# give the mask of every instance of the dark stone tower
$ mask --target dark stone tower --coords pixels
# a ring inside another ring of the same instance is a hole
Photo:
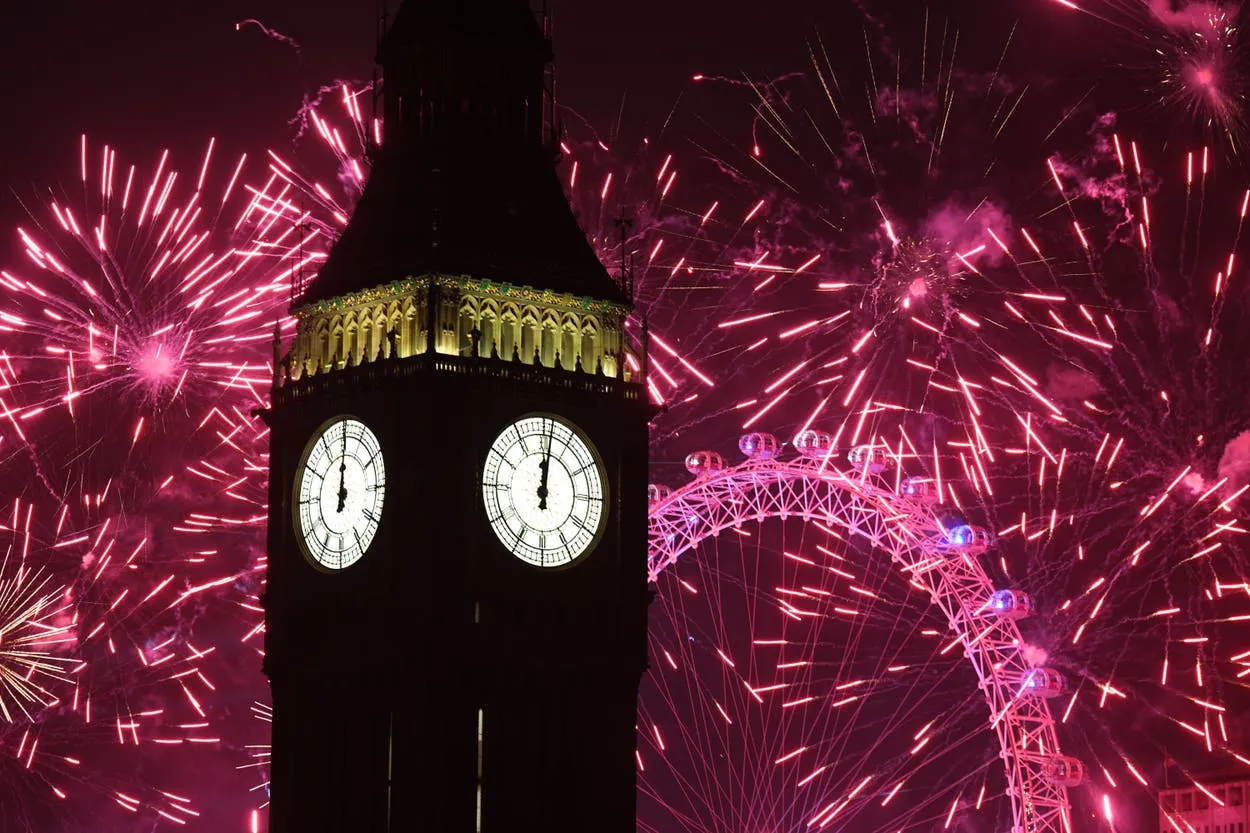
[[[384,75],[384,141],[352,222],[293,310],[299,325],[293,342],[279,349],[271,410],[270,507],[265,666],[273,691],[272,833],[634,831],[636,696],[646,659],[647,399],[625,329],[629,301],[597,260],[567,205],[553,167],[548,38],[524,0],[408,0],[383,39],[378,56]]]

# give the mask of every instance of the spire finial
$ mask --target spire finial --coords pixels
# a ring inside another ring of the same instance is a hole
[[[632,263],[627,251],[629,236],[634,221],[633,217],[626,214],[624,208],[614,221],[619,233],[620,263],[620,281],[622,290],[632,302],[634,298],[634,287]]]

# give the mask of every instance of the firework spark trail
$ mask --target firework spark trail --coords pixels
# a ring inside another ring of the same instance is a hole
[[[748,83],[756,129],[741,159],[713,158],[731,184],[720,193],[689,197],[690,171],[667,153],[620,166],[605,146],[566,145],[565,176],[590,235],[609,264],[632,254],[640,297],[660,335],[652,341],[653,395],[671,405],[668,424],[682,431],[727,415],[739,426],[830,427],[840,448],[865,442],[931,480],[950,509],[984,521],[1005,541],[993,560],[1055,610],[1029,638],[1077,683],[1062,717],[1081,753],[1120,789],[1141,782],[1148,762],[1116,713],[1136,708],[1178,737],[1234,753],[1223,737],[1224,684],[1250,667],[1245,650],[1229,647],[1220,624],[1243,615],[1246,579],[1236,568],[1237,505],[1206,459],[1193,462],[1193,436],[1155,418],[1202,402],[1192,383],[1133,387],[1159,374],[1159,358],[1141,350],[1140,308],[1120,297],[1106,232],[1128,227],[1158,253],[1161,239],[1202,227],[1202,220],[1159,227],[1166,207],[1142,201],[1140,224],[1107,213],[1094,177],[1057,154],[1051,157],[1056,213],[1017,225],[997,202],[983,170],[948,182],[946,146],[964,129],[999,137],[1023,95],[1003,76],[966,83],[955,69],[954,44],[942,42],[936,75],[923,72],[918,94],[873,80],[871,99],[888,141],[814,121],[806,139],[791,121],[820,111],[772,99],[782,87]],[[364,151],[379,129],[360,115],[359,92],[337,87],[347,127],[312,112],[307,118],[336,163],[331,185],[272,152],[260,179],[207,153],[192,178],[173,174],[163,159],[154,175],[122,174],[112,150],[80,154],[85,210],[60,197],[27,236],[35,277],[5,272],[3,322],[19,346],[2,355],[4,440],[37,461],[94,447],[107,431],[128,439],[125,460],[88,452],[76,478],[48,481],[56,498],[42,555],[70,575],[86,657],[73,718],[115,729],[116,743],[185,746],[217,739],[211,717],[231,657],[258,651],[265,433],[249,418],[272,378],[265,351],[292,277],[311,270],[348,217],[368,172]],[[984,729],[967,703],[947,704],[941,692],[964,694],[948,635],[914,606],[896,575],[835,564],[849,555],[831,532],[737,556],[742,566],[773,556],[796,572],[759,587],[751,570],[717,572],[715,557],[663,590],[668,635],[656,636],[660,704],[677,718],[675,736],[657,707],[640,752],[640,768],[675,752],[674,737],[701,763],[658,777],[652,796],[691,829],[767,822],[799,808],[803,823],[886,818],[948,824],[962,806],[1001,812]],[[834,165],[851,189],[845,217],[794,185],[786,153],[822,188],[821,165]],[[1231,266],[1210,273],[1216,290],[1202,317],[1225,370],[1235,352],[1222,344]],[[823,48],[814,48],[811,78],[840,125],[850,109]],[[225,603],[234,624],[227,639],[196,640],[191,622]],[[114,801],[128,810],[179,815],[185,799],[130,795],[121,787]],[[155,506],[178,525],[158,548],[133,519]],[[878,733],[871,762],[839,769],[864,725]],[[1145,674],[1123,645],[1166,647],[1170,659]],[[819,602],[849,631],[832,639],[806,611]],[[1122,177],[1144,193],[1135,146],[1125,145]],[[989,118],[971,123],[960,108],[974,87]],[[1176,293],[1140,267],[1159,310]],[[948,779],[942,789],[916,790],[932,766]],[[793,637],[794,656],[774,656],[777,631]],[[159,710],[140,706],[137,689],[162,691]],[[126,406],[102,424],[99,409],[115,395]],[[919,207],[899,192],[929,178]],[[919,178],[895,171],[897,158],[916,158]],[[622,237],[615,223],[623,204],[635,223]],[[862,658],[865,646],[880,639],[892,649]],[[72,424],[72,449],[57,447]],[[1203,248],[1178,262],[1206,261]],[[1226,438],[1206,429],[1210,449]]]
[[[1180,694],[1175,675],[1150,692],[1120,646],[1126,636],[1146,645],[1202,646],[1176,628],[1180,611],[1199,622],[1204,592],[1236,606],[1237,575],[1183,590],[1183,609],[1145,605],[1176,573],[1178,557],[1154,559],[1138,593],[1115,571],[1143,565],[1147,549],[1121,547],[1122,508],[1150,506],[1177,490],[1173,477],[1121,475],[1147,462],[1152,448],[1092,408],[1074,411],[1069,367],[1114,369],[1126,355],[1152,373],[1139,343],[1127,343],[1131,315],[1105,284],[1101,229],[1121,227],[1119,218],[1093,213],[1057,156],[1048,170],[1070,224],[1056,226],[1053,216],[1018,226],[998,203],[983,174],[971,186],[940,181],[918,215],[914,201],[898,208],[889,186],[902,138],[895,134],[882,149],[854,130],[844,142],[817,125],[817,147],[849,147],[839,174],[866,185],[858,224],[825,215],[797,224],[796,209],[762,190],[743,192],[741,171],[755,159],[770,187],[791,182],[768,148],[776,144],[812,166],[787,119],[797,111],[770,104],[773,85],[748,85],[762,114],[744,163],[721,162],[737,190],[684,208],[678,160],[666,154],[621,167],[602,144],[566,145],[565,176],[583,222],[609,264],[632,254],[642,296],[681,338],[656,339],[654,393],[674,404],[697,402],[702,415],[740,414],[741,425],[777,418],[797,428],[834,422],[839,443],[884,445],[903,466],[926,470],[952,510],[983,517],[1005,540],[995,559],[1005,580],[1018,575],[1040,596],[1056,596],[1055,614],[1032,634],[1039,663],[1050,653],[1076,684],[1061,715],[1076,747],[1111,784],[1128,785],[1144,781],[1145,761],[1109,710]],[[746,586],[744,576],[677,580],[668,596],[674,640],[658,652],[674,675],[657,696],[677,721],[651,720],[638,762],[674,754],[674,742],[702,762],[658,776],[652,798],[688,827],[765,823],[800,806],[803,820],[820,824],[855,813],[868,824],[868,795],[885,816],[949,823],[958,810],[1001,812],[991,755],[968,764],[969,750],[985,750],[983,730],[964,723],[971,712],[931,699],[927,716],[894,710],[875,720],[860,708],[931,687],[951,645],[939,627],[905,626],[904,607],[891,607],[879,587],[856,585],[879,598],[866,607],[862,594],[844,589],[837,608],[870,610],[872,626],[922,639],[913,663],[878,661],[864,672],[864,693],[834,698],[832,680],[807,678],[802,696],[769,704],[776,721],[749,734],[742,727],[767,713],[750,711],[778,680],[757,645],[732,647],[737,618],[722,611],[727,586]],[[967,83],[954,68],[954,44],[943,44],[940,66],[919,96],[876,83],[874,104],[922,149],[919,170],[943,177],[943,141],[968,127],[960,107],[974,87],[990,117],[974,128],[997,138],[1009,128],[1022,94],[1003,76]],[[828,725],[812,715],[817,700],[882,730],[881,737],[910,738],[907,755],[893,760],[881,740],[882,763],[854,771],[812,769],[782,784],[779,774],[814,742],[833,763],[846,756],[849,724]],[[725,408],[704,388],[707,381],[756,372],[760,395]],[[1153,708],[1162,725],[1207,742],[1223,723]],[[712,600],[712,638],[699,639],[677,600],[691,594]],[[835,114],[847,111],[824,49],[813,49],[813,73]],[[921,796],[906,785],[951,758],[963,759],[948,787]],[[1220,698],[1203,690],[1221,676],[1210,669],[1176,705],[1219,715]],[[772,592],[776,620],[806,619],[786,590],[818,596],[796,578]],[[699,290],[716,291],[724,327],[690,325]],[[808,635],[794,662],[816,664],[831,641]],[[1186,536],[1235,535],[1236,520],[1209,525],[1206,516]],[[726,750],[742,742],[758,766],[717,763]],[[744,619],[758,636],[765,594],[755,590]],[[1228,491],[1203,496],[1212,512],[1229,516]],[[858,635],[843,641],[843,665],[852,664],[850,647],[872,641],[857,621]],[[1199,566],[1211,560],[1206,544],[1183,550]],[[822,781],[823,804],[795,791]],[[794,287],[814,285],[812,301],[793,303]],[[623,214],[635,221],[623,234],[615,221]],[[792,239],[777,236],[787,224],[801,229]],[[307,194],[310,179],[289,178]],[[845,263],[871,264],[849,275]],[[739,789],[756,777],[758,789]]]
[[[1098,235],[1108,218],[1076,216],[1058,235],[1050,219],[1019,227],[987,197],[933,207],[923,222],[873,197],[875,253],[847,247],[871,267],[852,280],[835,265],[849,260],[838,242],[824,249],[835,225],[825,218],[804,227],[799,243],[767,244],[777,227],[794,220],[794,209],[782,205],[771,219],[768,193],[739,193],[740,215],[726,219],[726,201],[711,198],[698,208],[678,208],[677,162],[667,154],[645,165],[602,169],[610,151],[599,142],[565,147],[567,184],[592,239],[617,262],[622,241],[638,270],[643,294],[673,305],[672,291],[721,290],[722,331],[749,333],[731,353],[743,368],[778,368],[759,374],[761,395],[710,413],[741,412],[744,427],[776,416],[801,429],[834,420],[839,442],[884,445],[905,465],[927,468],[951,509],[983,514],[1009,545],[997,559],[1004,577],[1034,573],[1043,591],[1085,580],[1085,565],[1140,561],[1142,549],[1125,554],[1094,529],[1105,518],[1152,489],[1150,503],[1164,498],[1176,488],[1110,479],[1105,474],[1140,462],[1143,445],[1124,448],[1126,433],[1077,419],[1062,391],[1070,363],[1082,368],[1098,358],[1128,353],[1121,337],[1123,310],[1104,294],[1074,291],[1098,273]],[[658,339],[659,357],[655,391],[674,405],[698,401],[699,420],[710,415],[698,384],[724,374],[715,371],[734,342],[685,325],[680,340]],[[960,126],[953,70],[946,70],[929,100],[928,129],[904,105],[904,92],[877,88],[882,113],[906,114],[909,131],[953,130]],[[1081,598],[1059,599],[1059,613],[1077,610],[1103,626],[1128,595],[1114,577],[1093,576]],[[1072,676],[1087,679],[1068,702],[1063,717],[1076,725],[1089,690],[1099,708],[1126,695],[1116,670],[1098,677],[1074,660]],[[679,693],[666,695],[674,713],[696,702],[706,709],[703,728],[741,718],[728,697],[708,698],[702,672]],[[995,114],[984,129],[998,136],[1019,104],[1019,93],[1002,80],[990,82]],[[789,800],[781,788],[763,790],[737,811],[757,820]],[[1054,617],[1068,641],[1101,646],[1124,631],[1112,628],[1093,639],[1083,623]],[[807,274],[823,297],[804,305],[770,292]],[[1049,170],[1065,212],[1083,200],[1054,159]],[[1123,752],[1101,770],[1140,783],[1142,764]],[[880,778],[886,804],[916,805],[895,797],[909,778],[905,767]],[[875,192],[889,175],[865,142],[860,157]],[[678,787],[687,802],[722,793],[723,784],[702,781]],[[762,735],[757,757],[783,756],[784,729]],[[914,414],[937,416],[940,431],[921,423],[890,436],[889,424]],[[778,172],[756,135],[748,152],[774,181]],[[1160,607],[1126,623],[1152,625],[1176,613]],[[761,349],[770,342],[790,354],[800,342],[803,353],[783,363]],[[1020,500],[995,495],[1024,483],[1026,510],[1016,512]],[[979,810],[987,799],[984,779],[967,800]],[[941,169],[931,150],[941,143],[925,141],[925,169]],[[1082,737],[1097,737],[1100,716],[1086,717]],[[659,726],[645,740],[653,752],[665,750]],[[690,730],[683,738],[696,751],[709,735]],[[1213,583],[1212,595],[1225,596],[1241,582]],[[814,52],[816,76],[832,75],[823,56]],[[622,231],[614,221],[621,215],[644,218]],[[1158,588],[1167,571],[1157,567],[1145,584]],[[1207,534],[1233,534],[1237,522],[1227,521]],[[1083,477],[1089,481],[1081,492],[1059,491]],[[811,405],[795,404],[807,388],[817,393]],[[948,820],[961,798],[935,812]],[[669,649],[665,663],[688,667]],[[633,182],[642,196],[620,195]],[[1211,493],[1210,506],[1231,508]],[[836,80],[821,78],[826,91],[837,87]],[[707,822],[685,817],[691,830]],[[654,800],[671,805],[667,792]],[[824,147],[837,142],[822,133]]]
[[[251,759],[249,763],[239,765],[239,770],[256,770],[258,782],[251,788],[251,792],[260,792],[266,796],[265,800],[258,806],[257,810],[262,810],[268,806],[269,773],[271,753],[271,746],[268,742],[248,745],[247,750]],[[252,715],[256,720],[264,725],[264,733],[267,739],[270,733],[273,715],[272,707],[264,702],[257,701],[252,704]]]
[[[81,398],[120,387],[152,411],[167,406],[196,386],[248,389],[253,403],[259,403],[270,373],[263,363],[236,360],[232,352],[246,353],[252,343],[266,340],[293,273],[309,265],[313,256],[299,257],[310,241],[290,223],[278,223],[286,186],[273,179],[260,189],[238,183],[246,158],[241,156],[220,194],[209,196],[202,189],[214,151],[211,141],[204,157],[197,186],[183,200],[176,189],[179,173],[167,168],[168,152],[147,180],[132,165],[124,175],[118,171],[115,149],[103,148],[97,191],[89,179],[87,139],[82,137],[82,183],[89,207],[82,214],[53,197],[43,218],[32,214],[39,231],[18,230],[38,274],[28,276],[16,270],[0,273],[7,302],[3,317],[11,332],[37,339],[39,350],[24,354],[5,352],[5,386],[17,389],[23,403],[5,409],[19,441],[27,439],[20,425],[47,411],[63,409],[72,419]],[[248,226],[239,239],[250,237],[249,246],[213,249],[216,219],[232,196],[245,202],[234,227]],[[34,366],[30,373],[18,373],[13,362]],[[143,432],[137,422],[132,432],[136,442]]]
[[[905,145],[889,132],[875,151],[869,133],[850,129],[832,72],[815,49],[813,75],[837,117],[834,132],[822,131],[811,107],[769,85],[753,85],[755,123],[768,127],[721,164],[735,179],[758,158],[761,185],[737,195],[741,224],[754,230],[729,258],[692,261],[664,228],[638,243],[653,277],[688,268],[722,290],[719,329],[735,338],[714,343],[696,362],[740,400],[729,409],[700,400],[696,420],[736,411],[739,429],[776,425],[829,428],[842,449],[862,442],[885,449],[911,473],[926,473],[955,517],[972,517],[998,533],[1003,545],[989,556],[1000,579],[1046,600],[1047,610],[1025,627],[1034,660],[1061,668],[1071,683],[1058,709],[1066,749],[1084,760],[1101,790],[1153,789],[1165,756],[1182,775],[1248,759],[1224,716],[1245,707],[1236,683],[1250,666],[1234,626],[1250,617],[1241,534],[1250,408],[1240,383],[1246,342],[1235,323],[1244,313],[1238,266],[1247,194],[1206,150],[1164,159],[1153,171],[1141,146],[1116,135],[1111,117],[1091,128],[1092,145],[1072,154],[1052,153],[1038,180],[1050,182],[1049,205],[1026,210],[1036,220],[1013,221],[986,181],[980,195],[951,202],[952,188],[936,188],[928,205],[892,199]],[[675,594],[751,584],[744,575],[676,583],[666,601],[678,633],[658,653],[655,683],[671,716],[640,727],[640,768],[655,770],[654,756],[702,760],[673,770],[726,769],[715,783],[691,782],[668,769],[655,776],[652,799],[688,829],[774,823],[777,807],[807,801],[791,785],[763,784],[746,800],[697,810],[701,798],[765,771],[750,761],[777,760],[808,744],[801,720],[757,733],[755,753],[729,752],[726,713],[742,725],[722,664],[750,653],[706,650],[710,668],[693,672],[681,635],[689,606]],[[966,130],[955,93],[964,88],[941,72],[946,91],[927,96],[875,86],[875,125],[898,118],[921,138],[921,170],[941,177],[947,162],[932,159],[935,131]],[[837,196],[790,195],[785,157],[810,173],[832,147]],[[1011,86],[1005,85],[986,110],[999,115],[1015,106]],[[843,206],[838,228],[818,208],[838,201],[863,209],[858,218]],[[713,601],[701,617],[732,621]],[[998,135],[1003,117],[996,114],[980,131]],[[985,803],[985,784],[963,791]],[[711,821],[723,805],[740,817]]]
[[[114,150],[102,148],[98,172],[91,169],[86,138],[82,139],[80,176],[88,208],[80,212],[53,198],[42,235],[20,230],[29,258],[43,270],[35,278],[5,271],[5,287],[19,315],[9,314],[18,344],[37,344],[41,351],[5,352],[16,402],[9,414],[31,465],[48,484],[54,471],[62,478],[53,495],[59,514],[49,548],[72,573],[67,582],[79,608],[79,650],[84,653],[82,712],[85,720],[116,713],[119,743],[142,742],[130,703],[137,694],[131,675],[167,683],[194,720],[207,716],[202,701],[214,687],[202,664],[215,648],[173,630],[167,612],[195,599],[200,590],[236,583],[240,572],[201,577],[215,568],[203,551],[173,556],[155,549],[143,514],[167,511],[165,496],[189,495],[203,488],[187,482],[195,478],[214,480],[212,463],[187,466],[183,474],[155,475],[149,465],[200,434],[209,444],[240,452],[239,442],[217,430],[213,417],[228,414],[236,433],[248,421],[243,412],[263,403],[273,371],[265,362],[264,345],[289,293],[289,275],[312,261],[304,235],[274,212],[288,186],[273,178],[258,188],[241,181],[245,159],[226,167],[223,181],[211,179],[214,143],[209,143],[191,193],[181,195],[166,153],[148,178],[132,168],[122,177]],[[173,530],[226,526],[235,522],[230,515],[201,514]],[[57,447],[68,424],[92,454]],[[106,437],[124,431],[130,442],[121,456]],[[199,423],[178,416],[177,405],[184,414],[206,406],[208,415]],[[237,218],[221,219],[233,196],[240,206]],[[220,490],[228,498],[238,498],[241,480]],[[244,245],[215,248],[214,234]],[[256,525],[262,513],[253,508],[244,520]],[[81,526],[70,508],[81,500]],[[206,182],[221,189],[210,197]],[[132,427],[118,430],[127,415]]]
[[[1029,540],[1030,568],[1051,576],[1058,605],[1046,642],[1081,680],[1064,713],[1080,721],[1091,764],[1095,760],[1108,785],[1139,782],[1161,750],[1115,728],[1124,717],[1107,716],[1103,710],[1128,707],[1146,712],[1175,733],[1167,743],[1185,771],[1199,770],[1208,756],[1244,757],[1224,723],[1224,710],[1242,708],[1234,686],[1240,644],[1228,623],[1242,620],[1246,597],[1239,500],[1245,491],[1244,458],[1250,408],[1240,384],[1244,339],[1228,327],[1244,313],[1242,295],[1229,289],[1236,277],[1246,200],[1245,187],[1220,181],[1205,150],[1167,161],[1155,171],[1139,145],[1110,133],[1085,159],[1051,166],[1077,229],[1088,222],[1082,246],[1090,251],[1089,273],[1100,277],[1083,293],[1091,300],[1068,313],[1085,317],[1084,332],[1114,343],[1111,349],[1052,339],[1047,384],[1064,407],[1065,421],[1046,430],[1069,441],[1067,466],[1032,467],[1039,489],[1035,503],[1001,532]]]
[[[677,573],[662,578],[652,637],[656,666],[643,692],[639,760],[644,800],[641,829],[662,830],[675,819],[687,830],[821,826],[836,818],[873,830],[933,822],[947,814],[958,785],[938,776],[943,767],[967,768],[966,777],[993,784],[991,798],[1002,793],[993,742],[985,732],[980,710],[960,693],[973,683],[959,653],[951,654],[943,623],[927,607],[927,599],[881,557],[866,553],[818,525],[792,523],[744,528],[680,562]],[[927,784],[925,796],[908,789],[904,801],[898,794],[910,782]]]
[[[0,273],[0,391],[5,465],[11,477],[13,551],[64,587],[57,606],[73,660],[56,688],[33,672],[23,678],[27,693],[55,689],[56,700],[38,710],[29,707],[5,733],[4,750],[16,765],[0,797],[4,818],[25,819],[28,830],[45,829],[52,819],[97,813],[102,802],[144,818],[185,824],[205,810],[177,771],[223,744],[250,758],[241,739],[255,732],[232,719],[223,691],[264,688],[259,674],[268,434],[252,413],[265,404],[274,373],[271,357],[275,327],[290,328],[285,312],[298,276],[314,270],[360,190],[342,176],[328,187],[296,178],[273,153],[266,164],[225,156],[214,140],[189,170],[179,171],[166,151],[151,170],[125,165],[114,148],[94,148],[84,136],[76,155],[77,187],[27,204],[30,219],[19,232],[29,263]],[[318,133],[337,170],[350,169],[351,149],[323,113],[305,114],[325,128]],[[168,777],[140,781],[112,774],[132,771],[157,761]],[[341,101],[349,124],[357,124],[353,97]],[[39,491],[20,485],[38,475]]]
[[[291,47],[297,54],[301,52],[302,48],[298,41],[293,38],[267,26],[259,20],[249,18],[240,21],[235,24],[235,31],[241,31],[246,27],[251,26],[257,28],[264,36],[273,40]]]
[[[1240,25],[1241,4],[1195,0],[1167,4],[1154,0],[1050,0],[1096,19],[1102,32],[1108,32],[1131,45],[1137,56],[1130,68],[1136,72],[1134,80],[1152,96],[1163,119],[1182,117],[1208,135],[1213,141],[1239,156],[1247,139],[1250,121],[1247,117],[1246,98],[1250,81],[1242,54],[1244,50]]]
[[[690,289],[679,280],[709,267],[733,246],[731,241],[720,240],[709,223],[717,208],[714,203],[695,211],[676,201],[681,161],[671,152],[652,157],[654,143],[649,139],[641,143],[641,149],[622,158],[599,139],[576,143],[567,138],[560,146],[565,157],[563,181],[567,195],[587,237],[607,267],[633,278],[637,303],[645,316],[649,310],[672,306],[675,299]],[[690,349],[676,347],[677,340],[667,333],[689,317],[683,312],[674,316],[670,308],[664,312],[667,323],[663,331],[650,330],[648,358],[653,375],[647,380],[654,401],[661,404],[694,402],[704,390],[714,387],[714,381],[694,360]],[[655,267],[662,251],[673,262],[660,273]],[[697,343],[697,335],[683,327],[682,342]],[[637,344],[641,338],[640,328],[631,320],[630,333]],[[637,370],[637,360],[630,356],[631,365]]]
[[[40,713],[55,704],[58,696],[54,690],[64,688],[72,683],[76,659],[62,655],[73,641],[64,596],[64,588],[55,585],[50,575],[27,566],[24,559],[14,559],[16,565],[10,563],[11,551],[0,563],[0,718],[9,723],[35,721]]]
[[[368,149],[382,145],[382,124],[378,117],[365,118],[360,100],[371,88],[355,88],[345,83],[324,87],[302,107],[293,122],[299,125],[301,136],[310,124],[321,147],[328,150],[336,164],[335,184],[328,186],[310,173],[272,150],[268,152],[270,173],[296,190],[277,206],[290,217],[317,230],[324,241],[332,242],[347,223],[351,213],[365,186],[369,174]],[[348,124],[343,128],[324,115],[320,109],[327,98],[340,103]]]
[[[15,500],[4,534],[10,538],[5,573],[20,552],[20,565],[12,577],[0,582],[0,635],[5,647],[0,653],[0,676],[5,694],[0,703],[0,768],[6,788],[0,792],[0,816],[34,831],[53,823],[49,803],[80,803],[87,795],[113,802],[131,811],[145,810],[181,823],[196,814],[189,801],[152,783],[141,785],[130,779],[116,779],[99,756],[101,750],[140,744],[217,743],[203,723],[167,724],[162,717],[173,712],[162,708],[109,712],[93,694],[93,685],[101,660],[84,631],[91,623],[97,574],[90,580],[72,582],[73,571],[64,570],[64,549],[40,539],[41,526],[31,503]],[[71,547],[84,540],[63,516],[59,531]],[[136,697],[144,679],[132,669],[125,672],[124,684]],[[110,613],[116,612],[129,591],[122,588]],[[118,757],[110,752],[104,756],[113,763]],[[108,638],[110,652],[119,644]]]

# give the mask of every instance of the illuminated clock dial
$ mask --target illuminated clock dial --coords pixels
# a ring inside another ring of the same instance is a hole
[[[363,422],[349,417],[338,417],[326,423],[310,441],[296,476],[294,518],[297,539],[306,556],[318,567],[332,571],[342,570],[357,562],[367,551],[378,529],[385,497],[385,467],[379,439]]]
[[[534,566],[550,568],[567,566],[588,553],[595,546],[607,520],[606,478],[602,462],[587,438],[577,427],[557,415],[539,414],[522,417],[504,429],[492,443],[483,469],[482,493],[487,516],[496,536],[514,556]]]

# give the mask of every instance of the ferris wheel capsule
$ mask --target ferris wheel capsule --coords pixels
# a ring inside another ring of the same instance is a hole
[[[648,504],[653,506],[667,499],[672,493],[672,489],[666,485],[658,484],[649,484],[647,488],[648,500]]]
[[[706,477],[719,472],[726,468],[723,458],[719,453],[712,451],[696,451],[687,456],[685,463],[687,470],[697,477]]]
[[[1033,602],[1031,596],[1023,592],[1011,589],[1001,589],[991,594],[989,607],[992,613],[1000,618],[1015,620],[1021,619],[1031,615],[1033,608]]]
[[[1031,668],[1024,676],[1022,691],[1022,695],[1046,698],[1052,698],[1062,695],[1066,689],[1065,679],[1060,673],[1052,669],[1044,667]]]
[[[738,443],[740,451],[749,459],[762,460],[774,459],[778,452],[778,441],[773,434],[756,432],[747,434],[741,436]]]
[[[1065,787],[1078,787],[1085,781],[1084,765],[1078,760],[1069,756],[1057,755],[1047,760],[1043,768],[1043,775],[1048,782]]]
[[[979,555],[987,551],[993,543],[992,535],[982,527],[966,524],[960,524],[950,527],[945,533],[944,548],[950,552],[969,555]]]
[[[861,471],[866,470],[870,473],[876,474],[881,472],[888,466],[890,458],[884,449],[868,445],[861,445],[852,448],[848,455],[848,460],[854,468]]]
[[[794,445],[801,455],[811,458],[822,458],[828,455],[833,445],[833,436],[826,432],[812,429],[808,429],[799,433],[794,441]]]
[[[905,478],[901,481],[899,491],[902,496],[928,503],[937,500],[936,485],[931,479],[913,476]]]

